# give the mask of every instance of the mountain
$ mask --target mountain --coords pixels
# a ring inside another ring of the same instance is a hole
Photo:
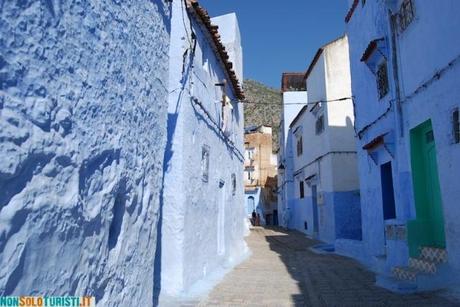
[[[277,151],[279,146],[278,139],[281,110],[281,98],[280,91],[276,89],[268,87],[261,83],[253,80],[244,80],[244,90],[247,102],[244,106],[245,128],[253,125],[258,126],[262,125],[271,126],[273,131],[273,151]]]

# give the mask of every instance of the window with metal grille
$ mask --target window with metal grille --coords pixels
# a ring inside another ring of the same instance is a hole
[[[303,199],[304,197],[304,183],[302,179],[300,182],[299,180],[299,186],[300,198]]]
[[[410,24],[413,20],[415,15],[414,12],[414,8],[413,1],[411,0],[404,0],[401,5],[399,13],[399,24],[401,32],[402,32],[407,29]]]
[[[321,115],[317,118],[315,126],[316,135],[317,135],[321,134],[324,130],[324,115]]]
[[[377,86],[378,90],[379,98],[380,99],[384,97],[388,94],[389,90],[388,78],[387,65],[386,61],[383,61],[378,67],[376,75]]]
[[[303,140],[302,136],[299,136],[297,139],[297,156],[298,156],[302,155],[303,151]]]
[[[460,142],[460,118],[459,109],[457,108],[453,111],[452,116],[453,130],[454,142],[455,144],[459,144]]]

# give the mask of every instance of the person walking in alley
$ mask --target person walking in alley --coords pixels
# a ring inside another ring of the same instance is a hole
[[[256,226],[260,226],[260,215],[261,214],[257,213],[256,220]]]
[[[252,215],[251,222],[254,227],[256,224],[256,215],[257,217],[255,210],[253,210]]]

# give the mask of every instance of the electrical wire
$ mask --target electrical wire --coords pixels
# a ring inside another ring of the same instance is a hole
[[[326,100],[320,100],[313,102],[307,102],[287,103],[282,103],[262,102],[256,102],[245,100],[232,100],[243,104],[251,104],[258,105],[256,104],[263,105],[277,105],[281,106],[296,105],[314,105],[322,103],[340,102],[341,101],[352,100],[355,98],[352,96],[350,97],[344,97],[336,99]]]
[[[182,18],[184,27],[186,34],[190,47],[184,52],[183,59],[182,81],[183,85],[181,92],[185,89],[185,84],[188,83],[190,87],[193,82],[191,77],[194,73],[193,68],[193,62],[195,57],[195,53],[197,45],[197,40],[196,35],[193,31],[193,28],[191,19],[190,17],[190,21],[191,41],[190,38],[189,30],[187,27],[184,14],[184,6],[185,0],[181,1],[182,11]],[[219,135],[232,150],[233,152],[241,162],[244,162],[244,155],[240,152],[236,146],[225,134],[218,123],[214,119],[213,117],[200,101],[195,97],[191,93],[191,89],[186,90],[191,97],[192,104],[193,103],[199,107],[219,133]],[[186,72],[189,67],[191,71],[190,75],[186,73]],[[189,59],[187,64],[187,54]],[[171,93],[177,90],[178,89],[171,91]],[[190,49],[192,51],[189,53]],[[188,68],[186,69],[186,65]]]
[[[355,151],[332,151],[325,153],[311,161],[294,172],[292,173],[295,174],[312,165],[317,162],[322,160],[324,158],[329,155],[338,154],[357,154],[357,152]]]
[[[239,159],[242,163],[245,159],[243,153],[239,150],[233,142],[233,141],[228,138],[225,134],[225,132],[221,129],[220,124],[215,121],[213,117],[200,101],[195,97],[191,97],[191,101],[198,106],[199,106],[208,119],[219,132],[220,135],[235,154]]]
[[[444,76],[446,72],[454,67],[454,65],[458,64],[460,61],[460,55],[457,55],[456,57],[445,66],[441,69],[435,72],[431,78],[422,84],[415,90],[409,95],[404,98],[400,103],[404,103],[413,98],[421,92],[426,89],[435,82],[439,80]]]
[[[460,63],[460,55],[457,56],[445,66],[441,69],[435,72],[432,77],[420,85],[409,95],[405,97],[400,102],[401,104],[407,102],[412,99],[420,93],[425,90],[431,85],[435,82],[439,80],[445,75],[447,71],[453,68],[456,64]],[[357,134],[360,140],[362,138],[362,134],[372,127],[378,122],[389,114],[393,106],[393,103],[397,101],[393,99],[394,100],[390,100],[390,105],[385,112],[372,122],[363,127]]]
[[[384,113],[383,112],[380,116],[370,123],[365,125],[364,127],[360,129],[360,131],[356,133],[359,139],[362,139],[362,134],[368,130],[374,125],[389,114],[391,110],[393,105],[392,102],[394,102],[394,100],[390,100],[389,102],[390,104],[389,106]]]

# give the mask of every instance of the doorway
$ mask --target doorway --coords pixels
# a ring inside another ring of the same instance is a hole
[[[384,220],[395,219],[396,217],[394,190],[392,171],[392,166],[391,162],[389,162],[381,165],[381,176],[382,198],[383,212]]]
[[[318,213],[317,194],[317,187],[316,185],[312,185],[311,188],[312,194],[312,198],[313,218],[313,235],[316,239],[318,237],[319,233],[319,228]]]
[[[251,214],[255,209],[255,200],[253,196],[249,196],[247,200],[248,212],[248,214]]]
[[[225,183],[221,181],[220,186],[220,193],[221,193],[218,207],[217,226],[217,252],[219,256],[221,256],[225,254],[225,228],[224,230],[225,224],[225,208],[226,194]]]
[[[419,256],[420,248],[425,246],[430,247],[445,248],[444,217],[443,219],[442,198],[440,188],[437,164],[437,157],[435,140],[431,120],[429,120],[411,130],[410,134],[411,146],[411,161],[414,193],[416,212],[416,219],[408,223],[408,240],[410,256],[415,257]]]

